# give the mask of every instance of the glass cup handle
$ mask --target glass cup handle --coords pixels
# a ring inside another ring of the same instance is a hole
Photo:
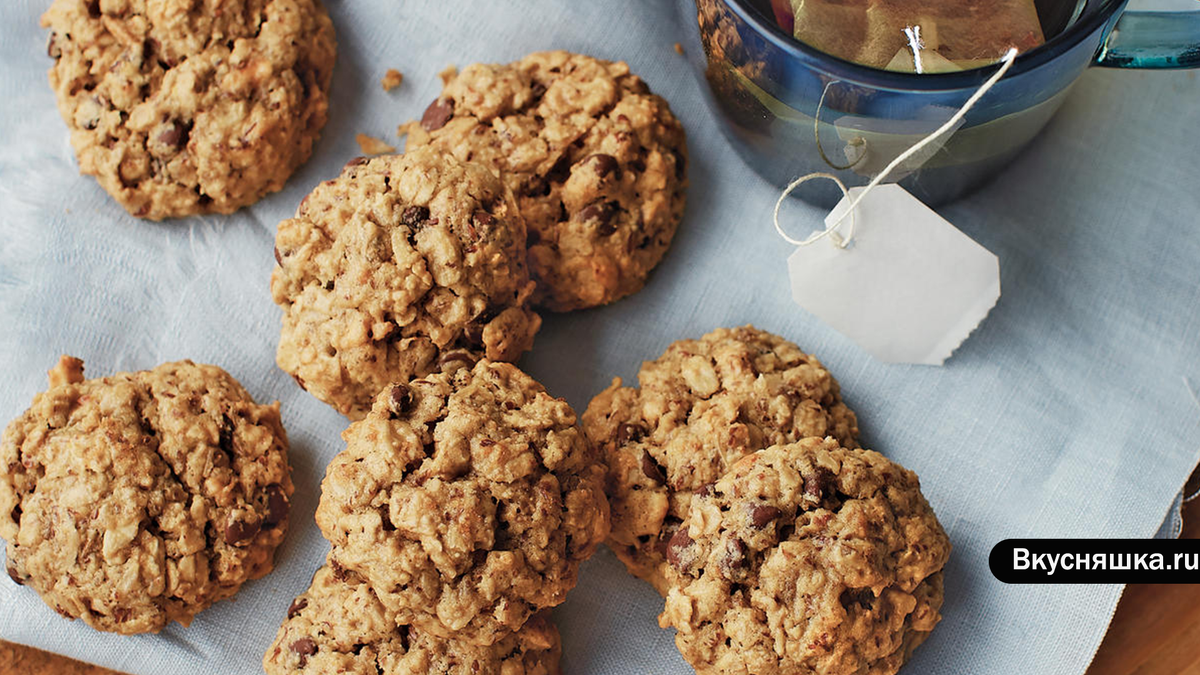
[[[1103,44],[1093,64],[1101,67],[1167,69],[1200,68],[1200,11],[1155,12],[1147,11],[1124,12]]]

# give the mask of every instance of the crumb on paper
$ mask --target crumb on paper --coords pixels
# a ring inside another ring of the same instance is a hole
[[[451,64],[438,73],[438,76],[441,80],[444,86],[448,84],[458,74],[458,70],[455,65]]]
[[[356,135],[356,140],[360,147],[364,155],[377,155],[391,153],[395,152],[395,148],[383,141],[374,137],[360,133]]]
[[[403,74],[398,70],[393,68],[387,70],[384,76],[381,80],[381,85],[385,91],[389,91],[401,85],[403,78]]]
[[[676,42],[674,45],[674,49],[678,54],[683,55],[684,53],[684,48],[680,42]]]

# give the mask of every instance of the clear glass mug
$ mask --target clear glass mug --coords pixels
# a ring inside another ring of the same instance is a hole
[[[791,38],[772,18],[769,0],[676,0],[687,40],[704,48],[686,53],[703,80],[707,103],[722,122],[722,129],[742,158],[763,177],[782,187],[795,178],[813,172],[835,173],[849,186],[865,184],[891,160],[950,118],[999,66],[950,73],[919,75],[874,69],[839,59]],[[968,113],[962,125],[934,152],[925,152],[896,171],[903,186],[932,207],[952,200],[981,185],[1005,165],[1039,132],[1062,103],[1071,85],[1090,66],[1133,68],[1200,68],[1200,12],[1123,12],[1128,0],[1035,0],[1048,42],[1019,56],[1005,77]],[[829,209],[841,196],[840,190],[830,181],[809,181],[793,193]]]

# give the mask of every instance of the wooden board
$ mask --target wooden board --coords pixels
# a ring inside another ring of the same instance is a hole
[[[1200,584],[1190,585],[1132,585],[1128,586],[1104,641],[1087,675],[1200,675]],[[83,664],[35,649],[0,641],[0,675],[120,675],[108,670]],[[1186,505],[1184,512],[1184,538],[1200,538],[1200,498]]]

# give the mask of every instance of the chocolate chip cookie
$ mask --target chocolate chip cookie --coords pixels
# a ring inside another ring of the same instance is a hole
[[[776,675],[805,673],[885,675],[895,673],[938,622],[943,598],[942,570],[950,551],[949,541],[921,492],[916,475],[872,451],[843,449],[832,439],[808,438],[793,444],[774,446],[740,459],[722,479],[694,496],[688,518],[667,545],[671,582],[660,625],[677,628],[676,645],[698,672],[727,675]]]
[[[576,423],[576,415],[565,401],[549,396],[541,385],[510,364],[482,360],[475,366],[394,385],[382,391],[368,417],[351,425],[343,435],[348,446],[328,466],[316,515],[318,525],[333,545],[330,562],[363,575],[398,621],[434,635],[486,645],[501,640],[539,610],[560,604],[576,582],[579,564],[591,555],[609,531],[609,511],[603,488],[604,469]]]
[[[407,124],[408,148],[434,144],[466,160],[481,162],[503,177],[518,199],[529,229],[528,249],[530,270],[538,285],[534,304],[558,312],[607,304],[640,289],[669,246],[684,209],[687,168],[685,133],[664,99],[657,96],[625,64],[557,51],[533,53],[512,65],[473,64],[447,82],[439,98],[428,107],[419,124]]]
[[[841,400],[838,383],[817,359],[781,337],[748,326],[732,329],[718,329],[698,339],[674,342],[659,359],[644,363],[638,375],[640,388],[621,387],[620,378],[593,399],[583,416],[583,427],[606,461],[614,525],[608,544],[633,574],[651,583],[662,594],[666,595],[664,548],[688,513],[692,493],[720,478],[739,458],[773,444],[792,442],[808,436],[831,436],[847,447],[857,447],[857,417]]]
[[[48,75],[82,172],[96,176],[102,187],[133,215],[155,220],[198,213],[229,213],[281,188],[294,170],[306,160],[327,118],[328,92],[336,51],[334,28],[319,0],[226,0],[203,3],[180,0],[56,0],[41,20],[51,31],[47,50],[54,63]]]
[[[263,665],[267,675],[286,675],[295,673],[357,675],[423,675],[435,673],[445,675],[558,675],[561,649],[558,631],[545,617],[536,614],[518,631],[489,646],[473,645],[462,641],[442,639],[407,625],[398,625],[365,581],[358,574],[326,564],[317,571],[309,588],[292,603],[274,641],[264,656]]]
[[[151,370],[84,381],[80,360],[65,356],[50,374],[50,390],[35,396],[31,407],[7,426],[0,444],[0,534],[7,542],[7,572],[14,582],[32,587],[54,609],[66,618],[81,618],[95,629],[126,634],[156,632],[174,620],[186,626],[195,614],[216,601],[233,595],[246,580],[263,576],[272,569],[274,551],[285,535],[292,485],[278,403],[257,406],[240,384],[218,367],[183,361],[161,365]]]
[[[473,364],[479,358],[512,361],[530,347],[542,320],[526,305],[533,288],[524,259],[525,226],[512,197],[501,182],[481,166],[465,163],[430,147],[404,155],[352,160],[337,179],[323,183],[302,201],[295,217],[279,224],[276,240],[277,265],[271,277],[272,299],[284,309],[276,362],[309,392],[354,420],[366,415],[376,394],[390,383]]]

